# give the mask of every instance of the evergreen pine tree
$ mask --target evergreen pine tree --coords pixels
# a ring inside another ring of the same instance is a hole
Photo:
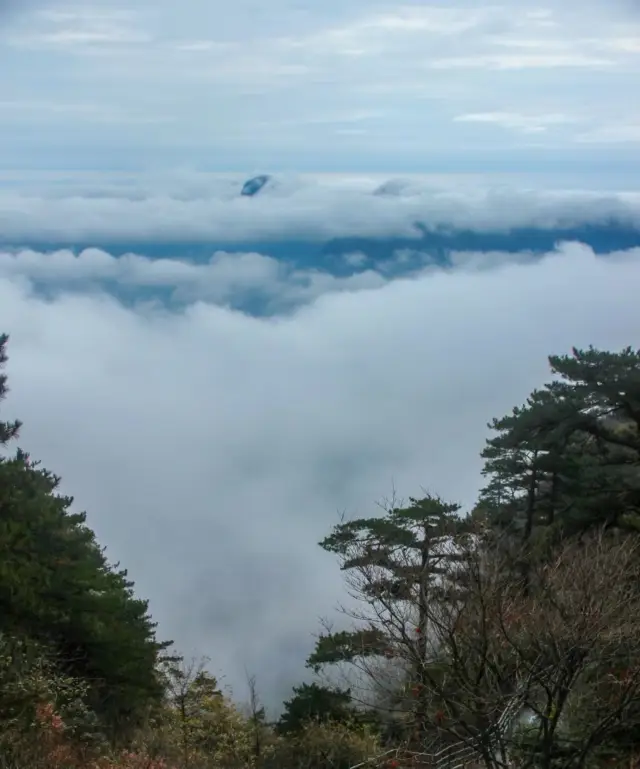
[[[8,359],[6,349],[9,338],[7,334],[0,334],[0,403],[5,399],[8,392],[7,381],[7,375],[1,372]],[[4,447],[12,440],[17,438],[21,425],[20,421],[6,422],[0,420],[0,446]]]
[[[510,415],[493,421],[489,426],[496,434],[488,440],[482,455],[485,460],[484,474],[489,480],[481,495],[480,508],[495,526],[507,530],[528,548],[535,530],[551,527],[563,537],[600,526],[640,526],[640,354],[628,348],[619,353],[603,352],[590,348],[586,351],[574,349],[571,356],[550,356],[551,371],[555,378],[541,390],[534,391],[523,407],[514,409]]]
[[[391,507],[384,516],[360,519],[339,524],[321,544],[321,548],[338,555],[352,595],[371,608],[371,612],[356,615],[357,625],[354,630],[323,634],[306,664],[317,670],[328,664],[350,661],[375,680],[376,668],[366,660],[387,660],[399,663],[411,680],[410,691],[413,701],[413,737],[420,742],[423,738],[430,701],[429,684],[431,679],[437,630],[430,621],[434,604],[449,595],[455,582],[455,563],[463,557],[455,542],[468,531],[465,521],[459,517],[459,506],[429,495],[421,500],[410,498],[408,507]]]
[[[332,688],[315,683],[305,684],[293,688],[293,696],[284,703],[284,710],[276,726],[278,733],[287,734],[300,731],[308,721],[328,721],[345,723],[353,719],[355,713],[351,707],[351,694],[349,690],[342,690],[338,688]]]
[[[58,494],[59,478],[29,459],[28,454],[18,449],[14,455],[0,456],[0,631],[36,641],[48,648],[62,671],[88,683],[88,703],[100,718],[104,729],[113,740],[123,738],[145,718],[151,706],[162,701],[163,689],[157,670],[159,655],[170,644],[157,641],[147,602],[136,598],[126,571],[110,564],[86,522],[86,514],[69,511],[74,499]],[[19,423],[0,422],[0,442],[4,445],[18,434]],[[0,338],[0,363],[5,364],[7,336]],[[0,376],[0,400],[7,393],[5,374]]]

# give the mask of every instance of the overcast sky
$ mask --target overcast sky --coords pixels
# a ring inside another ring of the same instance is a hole
[[[218,0],[138,0],[126,3],[115,0],[26,0],[5,2],[0,27],[0,158],[15,165],[104,167],[188,163],[220,170],[282,169],[345,170],[427,170],[435,165],[537,168],[564,165],[625,164],[635,159],[640,141],[640,107],[634,98],[640,71],[640,10],[635,0],[508,0],[484,4],[469,0],[391,2],[387,0],[271,0],[239,0],[229,3]]]
[[[126,566],[166,637],[174,637],[181,652],[210,655],[213,669],[243,698],[245,669],[257,674],[263,697],[273,704],[301,679],[320,616],[330,614],[342,591],[335,561],[316,546],[342,512],[369,516],[394,486],[401,497],[420,495],[422,487],[470,507],[481,482],[479,457],[491,418],[507,413],[547,378],[547,355],[590,344],[613,349],[639,344],[640,248],[596,257],[587,244],[560,243],[540,261],[530,253],[454,253],[450,270],[426,264],[404,279],[357,253],[343,254],[358,274],[335,276],[323,264],[283,265],[259,250],[260,241],[363,236],[417,236],[416,224],[478,231],[618,223],[633,232],[640,220],[640,102],[640,9],[632,0],[477,3],[466,0],[398,4],[376,0],[236,0],[230,4],[215,0],[93,0],[61,4],[55,0],[0,0],[0,331],[10,332],[10,396],[1,413],[25,420],[21,445],[59,475],[112,557]],[[237,195],[249,172],[284,170],[254,199]],[[191,262],[179,245],[183,241],[227,242],[228,249]],[[271,317],[253,317],[229,308],[260,291],[269,301]],[[143,243],[176,247],[169,259],[154,260]],[[115,299],[121,287],[133,287],[142,301],[125,306]],[[432,175],[394,182],[373,194],[389,177],[431,169]],[[180,297],[181,307],[145,300],[159,292]],[[108,249],[115,241],[129,243],[133,253],[120,258]],[[92,246],[82,253],[49,243]]]

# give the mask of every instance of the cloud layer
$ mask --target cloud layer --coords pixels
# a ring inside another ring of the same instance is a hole
[[[297,239],[319,241],[348,236],[420,238],[418,223],[430,229],[463,229],[484,232],[523,227],[549,229],[604,224],[613,221],[640,229],[640,193],[613,185],[608,192],[606,176],[598,176],[599,187],[579,186],[568,188],[556,177],[457,175],[410,176],[404,177],[336,175],[277,176],[253,198],[239,195],[245,177],[235,174],[211,174],[186,171],[153,175],[46,173],[31,174],[4,172],[4,190],[0,190],[0,239],[15,246],[41,242],[96,245],[100,243],[173,242],[245,243]],[[627,173],[627,186],[633,181]]]
[[[273,704],[304,674],[302,664],[312,645],[318,616],[329,614],[341,592],[337,565],[315,545],[344,509],[350,514],[369,514],[394,485],[402,496],[419,494],[422,486],[470,505],[479,486],[480,452],[490,418],[505,413],[546,378],[546,354],[592,343],[610,349],[636,343],[640,329],[636,288],[640,283],[640,258],[637,250],[596,257],[586,246],[570,243],[536,263],[514,264],[493,254],[493,268],[434,271],[355,292],[325,293],[289,315],[258,319],[203,301],[189,302],[180,312],[146,305],[128,309],[103,292],[59,291],[44,297],[31,282],[48,265],[36,255],[23,257],[28,269],[0,272],[1,328],[11,333],[10,395],[5,412],[25,419],[22,445],[60,475],[113,557],[128,566],[140,592],[148,597],[163,634],[175,638],[182,651],[210,654],[215,669],[243,696],[244,667],[257,672],[265,697]],[[149,280],[162,266],[143,263],[138,274]],[[464,266],[484,258],[477,254],[458,257]],[[95,263],[115,269],[105,256]]]
[[[253,0],[244,0],[230,5],[219,0],[192,0],[187,11],[175,0],[137,0],[135,7],[113,0],[32,0],[4,17],[0,32],[0,66],[15,75],[0,85],[1,161],[26,167],[79,164],[86,167],[190,162],[222,170],[260,167],[324,169],[428,168],[445,157],[451,169],[508,155],[511,167],[534,169],[568,153],[588,168],[617,147],[620,168],[635,158],[640,114],[632,98],[640,68],[640,23],[636,5],[629,0],[550,0],[543,6],[520,0],[507,0],[480,8],[470,0],[408,0],[400,4],[386,0],[333,0],[323,3],[274,0],[267,10]]]
[[[0,0],[0,69],[13,75],[0,81],[0,330],[12,334],[9,411],[25,420],[22,445],[62,477],[114,560],[126,563],[161,627],[183,652],[206,654],[241,696],[246,668],[257,673],[266,700],[275,704],[301,676],[319,614],[328,614],[342,590],[336,565],[315,545],[343,511],[366,515],[394,485],[403,496],[419,494],[421,485],[469,506],[476,495],[487,420],[508,411],[546,378],[546,354],[592,343],[609,349],[637,343],[640,322],[636,288],[640,283],[640,194],[637,190],[640,112],[633,98],[640,73],[640,16],[632,0],[549,0],[544,6],[512,0],[480,8],[471,0],[343,0],[307,1],[137,0],[135,4],[109,0]],[[242,182],[256,172],[275,176],[256,198],[240,197]],[[528,229],[530,241],[517,241],[516,229]]]

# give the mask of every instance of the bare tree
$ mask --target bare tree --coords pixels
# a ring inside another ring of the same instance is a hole
[[[265,723],[265,709],[260,700],[257,690],[257,683],[256,676],[245,671],[247,678],[247,683],[249,691],[249,701],[248,705],[249,711],[249,719],[252,726],[253,736],[253,752],[256,762],[260,761],[262,755],[263,741],[263,735]]]
[[[437,526],[411,520],[410,536],[373,521],[358,522],[358,533],[366,529],[366,536],[354,536],[355,526],[337,531],[333,540],[340,543],[342,565],[353,604],[342,609],[354,621],[355,631],[322,635],[310,665],[337,662],[353,667],[371,691],[383,692],[395,713],[404,713],[413,733],[407,735],[405,756],[436,766],[458,767],[472,760],[489,768],[508,767],[516,757],[519,769],[586,769],[596,757],[615,755],[615,743],[621,744],[627,720],[640,725],[640,547],[636,539],[603,532],[564,543],[545,561],[526,554],[498,555],[479,546],[479,539],[465,530],[456,532],[446,514]],[[513,558],[529,558],[526,586],[516,575]]]
[[[615,757],[615,745],[633,720],[638,728],[640,713],[640,545],[636,539],[613,534],[596,533],[564,544],[552,561],[533,567],[533,593],[525,597],[519,594],[515,585],[499,586],[500,575],[493,577],[497,587],[497,639],[512,656],[515,668],[528,685],[522,700],[523,711],[529,714],[529,724],[513,731],[510,737],[512,752],[518,754],[520,766],[562,769],[583,769],[596,757]]]
[[[186,768],[190,766],[190,752],[191,738],[188,708],[190,694],[193,683],[201,673],[205,670],[208,659],[193,659],[187,660],[182,659],[169,665],[166,674],[167,691],[171,702],[177,710],[180,735],[180,743],[183,763]]]
[[[469,551],[459,576],[466,587],[451,600],[432,603],[429,608],[433,645],[421,679],[426,682],[433,707],[438,708],[431,726],[457,739],[469,758],[474,754],[488,767],[509,766],[514,759],[520,769],[585,769],[596,759],[611,758],[640,721],[640,547],[637,540],[599,533],[563,544],[550,561],[530,561],[526,587],[513,580],[512,564],[489,560],[476,549]]]

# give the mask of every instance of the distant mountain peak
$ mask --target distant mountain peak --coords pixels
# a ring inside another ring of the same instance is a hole
[[[246,181],[243,186],[241,191],[241,195],[246,196],[254,196],[271,180],[271,176],[265,174],[256,176]]]

